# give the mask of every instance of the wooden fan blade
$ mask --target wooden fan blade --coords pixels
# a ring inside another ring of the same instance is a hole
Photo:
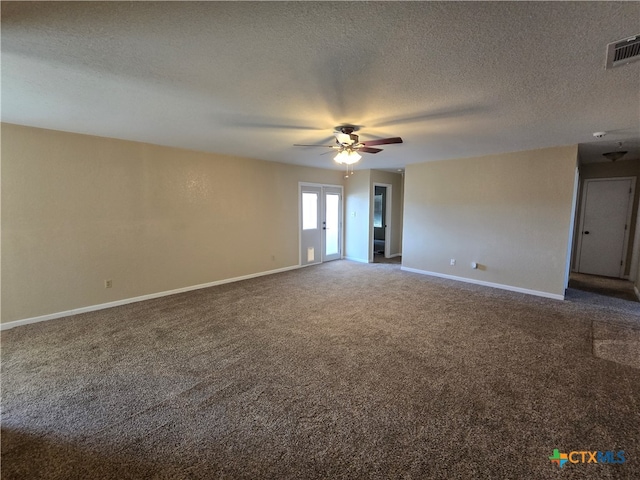
[[[292,146],[310,147],[326,147],[333,148],[336,146],[334,145],[319,145],[301,144],[295,144]]]
[[[402,138],[398,137],[391,137],[393,138],[389,138],[373,140],[362,142],[360,142],[366,146],[369,146],[391,144],[403,143],[403,142]]]
[[[383,151],[382,149],[376,148],[365,147],[367,146],[356,149],[359,152],[371,153],[374,154]]]

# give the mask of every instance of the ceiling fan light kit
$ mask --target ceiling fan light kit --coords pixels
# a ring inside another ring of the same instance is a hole
[[[362,158],[360,154],[353,150],[341,150],[333,159],[339,164],[343,164],[350,165],[358,162]]]

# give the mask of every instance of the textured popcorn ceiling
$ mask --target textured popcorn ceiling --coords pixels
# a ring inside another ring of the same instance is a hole
[[[637,158],[640,123],[640,62],[605,71],[606,43],[640,33],[640,2],[469,2],[69,2],[2,2],[2,120],[6,122],[291,163],[333,168],[333,160],[323,149],[292,147],[292,143],[331,143],[333,126],[345,123],[361,126],[360,140],[402,135],[405,144],[385,146],[382,153],[364,156],[359,168],[399,168],[411,163],[554,146],[595,142],[593,131],[609,131],[604,146],[580,148],[587,162],[620,142]]]

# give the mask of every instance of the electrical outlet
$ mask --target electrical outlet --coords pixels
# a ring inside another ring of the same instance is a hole
[[[112,280],[110,279],[108,279],[104,281],[105,288],[112,288]]]
[[[456,264],[456,260],[454,259],[450,259],[450,264],[451,266],[455,266]]]

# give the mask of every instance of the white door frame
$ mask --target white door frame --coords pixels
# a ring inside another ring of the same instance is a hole
[[[638,264],[638,257],[640,254],[640,212],[636,216],[635,232],[632,250],[632,255],[630,272],[629,279],[634,282],[637,280],[640,275],[640,269],[637,268]],[[638,292],[639,299],[640,301],[640,295]]]
[[[322,259],[324,255],[325,241],[324,235],[322,235],[320,260],[311,264],[302,265],[302,253],[301,249],[302,245],[302,187],[312,187],[321,188],[321,193],[320,197],[321,201],[321,215],[324,216],[324,187],[335,188],[340,189],[341,202],[339,243],[340,247],[340,259],[344,258],[344,210],[345,206],[344,195],[344,187],[341,185],[326,184],[307,182],[298,182],[298,257],[299,255],[298,266],[308,266],[322,263]]]
[[[569,232],[569,235],[565,268],[564,288],[567,289],[569,284],[572,260],[574,241],[576,217],[578,200],[579,184],[580,180],[578,167],[575,167],[574,180],[572,204],[571,217]]]
[[[369,262],[372,263],[374,259],[374,246],[375,242],[374,227],[374,216],[375,194],[375,186],[386,187],[385,217],[383,225],[385,225],[385,247],[384,254],[385,258],[390,258],[391,254],[390,252],[392,224],[392,184],[374,182],[371,195],[370,205],[372,205],[370,219],[370,234],[369,257]]]
[[[624,273],[626,263],[629,240],[630,226],[633,207],[633,200],[635,193],[635,189],[636,177],[609,177],[605,178],[594,178],[584,179],[582,183],[581,194],[581,208],[578,235],[578,239],[576,261],[576,270],[580,271],[580,264],[582,244],[585,212],[587,197],[586,193],[588,182],[612,181],[627,180],[631,180],[631,197],[627,214],[625,234],[624,235],[622,257],[622,264],[619,270],[619,278],[629,278]]]

